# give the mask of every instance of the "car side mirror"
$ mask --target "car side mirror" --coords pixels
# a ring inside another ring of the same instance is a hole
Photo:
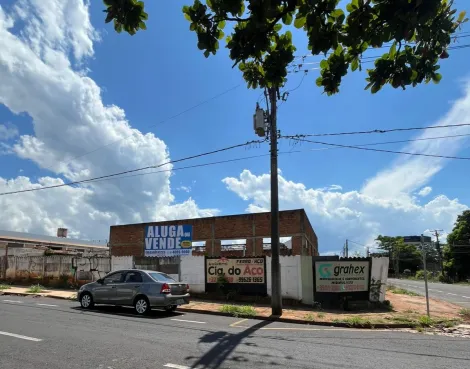
[[[98,283],[100,284],[104,284],[104,279],[98,279],[97,282]]]

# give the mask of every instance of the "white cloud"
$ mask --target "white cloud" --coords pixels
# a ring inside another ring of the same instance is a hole
[[[10,123],[5,123],[7,124],[0,124],[0,140],[9,140],[18,136],[19,134],[18,128],[14,125]]]
[[[46,168],[56,175],[73,181],[165,162],[169,159],[169,150],[164,142],[151,133],[144,134],[131,126],[126,118],[124,110],[114,105],[105,105],[102,100],[100,87],[86,73],[86,59],[94,54],[93,43],[98,37],[90,22],[88,11],[89,2],[81,0],[20,1],[12,8],[0,8],[0,102],[16,114],[26,112],[33,120],[34,135],[22,135],[14,146],[9,148],[18,156],[32,161],[42,168]],[[170,172],[92,183],[80,188],[71,187],[0,197],[0,208],[8,210],[8,216],[0,218],[0,228],[54,234],[57,227],[64,226],[82,237],[107,238],[110,224],[205,216],[216,214],[217,209],[200,209],[191,198],[180,204],[175,204],[170,185]],[[52,183],[62,183],[62,179],[49,177],[40,178],[36,181],[25,177],[19,177],[8,180],[0,177],[0,192],[20,190],[33,186],[39,187]],[[89,155],[83,155],[106,144],[110,146]],[[169,164],[165,169],[173,168]]]
[[[402,155],[388,168],[378,174],[367,182],[361,191],[365,194],[382,198],[395,198],[399,196],[406,196],[426,184],[435,174],[439,172],[449,159]],[[435,154],[449,156],[455,155],[469,137],[459,137],[435,140],[415,141],[404,147],[402,151],[414,153]],[[454,103],[446,115],[437,121],[434,125],[447,125],[470,124],[470,81],[464,87],[464,95]],[[416,138],[420,139],[432,137],[438,137],[455,135],[470,134],[470,126],[446,128],[426,130]],[[417,126],[424,125],[424,122],[417,122]]]
[[[375,237],[380,234],[395,235],[418,234],[431,227],[451,229],[457,215],[467,208],[456,199],[450,199],[443,195],[438,196],[427,203],[422,205],[408,199],[398,198],[380,198],[356,191],[344,192],[307,188],[304,184],[290,181],[280,175],[279,180],[279,197],[281,209],[305,208],[319,239],[320,248],[321,252],[340,249],[347,237],[365,244],[372,243]],[[243,199],[251,202],[246,211],[261,210],[266,211],[270,206],[270,174],[255,175],[248,170],[244,170],[238,178],[228,177],[223,180],[228,189]]]
[[[187,193],[190,193],[192,189],[190,186],[186,186],[182,185],[178,187],[177,186],[176,190],[181,191],[183,191]]]
[[[424,197],[428,196],[432,191],[432,187],[428,186],[424,187],[418,192],[418,194],[419,196]]]

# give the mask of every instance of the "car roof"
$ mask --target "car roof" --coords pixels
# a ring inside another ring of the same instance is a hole
[[[152,270],[134,269],[124,269],[120,270],[113,271],[115,272],[131,272],[135,271],[147,273],[152,273],[165,274],[165,273],[157,271]]]

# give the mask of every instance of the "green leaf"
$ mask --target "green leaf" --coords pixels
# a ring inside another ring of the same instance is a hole
[[[226,21],[224,20],[220,21],[218,24],[218,28],[220,29],[224,29],[226,25]]]
[[[319,87],[321,87],[323,82],[323,78],[322,77],[318,77],[316,80],[316,85]]]
[[[396,54],[396,42],[394,42],[391,47],[389,53],[390,58],[395,58]]]
[[[353,60],[351,64],[351,67],[352,71],[356,71],[359,67],[359,62],[357,58],[353,59]]]
[[[299,29],[303,27],[305,25],[306,21],[306,17],[299,17],[301,18],[296,18],[294,22],[294,26]]]
[[[418,76],[418,72],[416,70],[412,70],[411,81],[415,81]]]
[[[343,15],[344,15],[344,11],[341,9],[335,9],[331,14],[332,17],[337,18]]]
[[[349,13],[353,12],[354,10],[353,6],[351,4],[347,4],[346,9]]]
[[[433,75],[432,79],[435,84],[437,84],[441,81],[442,77],[442,75],[438,73],[437,73]]]
[[[323,69],[327,69],[329,65],[327,60],[322,60],[320,63],[320,67]]]
[[[282,18],[283,23],[286,25],[290,25],[292,22],[293,18],[291,13],[286,13],[288,14],[285,14]]]
[[[279,24],[274,25],[273,29],[275,32],[279,32],[282,28],[282,25],[278,23]]]
[[[339,54],[340,56],[343,50],[343,48],[341,44],[339,44],[335,50],[334,54],[339,56]]]
[[[352,5],[354,9],[358,9],[359,7],[359,0],[352,0],[351,5]]]
[[[207,59],[209,57],[210,53],[207,49],[205,52],[204,50],[204,55]]]
[[[463,22],[465,18],[466,14],[466,11],[462,11],[459,15],[458,20],[458,22]]]
[[[146,30],[147,28],[145,23],[141,21],[139,24],[139,26],[142,30]]]
[[[380,91],[381,87],[379,83],[373,83],[372,85],[371,92],[374,94]]]
[[[184,16],[186,20],[191,21],[192,21],[192,20],[189,14],[185,13],[184,12]]]
[[[195,31],[196,29],[197,24],[193,22],[193,23],[190,24],[190,29],[191,31]]]
[[[223,39],[224,35],[224,32],[223,31],[219,31],[218,38],[219,40]]]

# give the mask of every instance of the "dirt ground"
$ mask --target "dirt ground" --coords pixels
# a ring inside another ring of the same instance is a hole
[[[299,320],[305,320],[313,322],[350,322],[353,324],[362,324],[367,322],[372,324],[411,323],[419,322],[426,314],[426,302],[424,297],[420,296],[412,296],[397,294],[387,291],[386,298],[391,302],[392,310],[388,311],[360,311],[350,312],[340,311],[314,310],[306,307],[296,308],[291,308],[285,307],[282,317]],[[430,314],[432,319],[436,321],[465,320],[459,314],[461,307],[442,301],[430,299]],[[198,301],[193,301],[188,305],[184,306],[185,308],[209,311],[219,311],[223,304],[219,303]],[[268,317],[271,315],[271,308],[266,306],[254,306],[257,315]]]

